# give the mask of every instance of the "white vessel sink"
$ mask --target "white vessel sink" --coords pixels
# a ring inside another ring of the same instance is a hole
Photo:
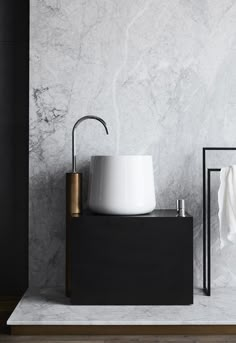
[[[135,215],[149,213],[153,211],[156,205],[153,169],[152,156],[144,155],[118,156],[92,156],[91,158],[89,184],[89,190],[88,205],[91,210],[97,213],[112,215]]]

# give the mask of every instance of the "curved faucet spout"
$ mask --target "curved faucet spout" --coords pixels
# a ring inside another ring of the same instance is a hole
[[[80,123],[84,121],[85,120],[90,119],[94,119],[100,122],[104,127],[107,135],[109,134],[108,129],[106,123],[102,118],[96,116],[90,115],[89,115],[81,117],[79,120],[77,120],[73,127],[72,132],[72,172],[75,173],[76,173],[76,138],[75,133],[76,129]]]

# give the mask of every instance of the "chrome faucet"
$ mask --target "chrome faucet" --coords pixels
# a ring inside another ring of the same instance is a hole
[[[72,132],[72,172],[75,173],[76,173],[76,141],[75,132],[78,125],[85,120],[90,119],[94,119],[98,121],[103,124],[104,127],[107,135],[109,134],[106,123],[102,118],[95,116],[89,115],[81,117],[78,121],[77,119],[77,121],[73,127]]]

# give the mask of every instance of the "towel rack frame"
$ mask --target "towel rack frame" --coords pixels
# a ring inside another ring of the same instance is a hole
[[[202,155],[203,189],[203,288],[204,292],[207,296],[211,296],[211,191],[210,193],[211,187],[211,173],[216,172],[220,172],[222,168],[206,168],[206,151],[236,151],[236,147],[203,147],[202,151]]]

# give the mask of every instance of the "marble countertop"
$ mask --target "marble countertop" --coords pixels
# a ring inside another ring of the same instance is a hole
[[[33,289],[28,290],[23,297],[8,320],[7,325],[236,325],[236,288],[220,288],[218,289],[212,289],[212,297],[207,297],[200,291],[195,291],[194,305],[182,306],[80,306],[70,305],[69,299],[65,297],[63,289],[43,289],[39,290]]]

